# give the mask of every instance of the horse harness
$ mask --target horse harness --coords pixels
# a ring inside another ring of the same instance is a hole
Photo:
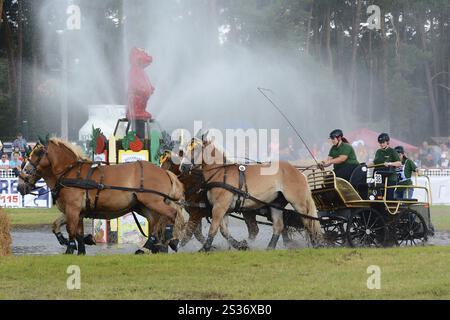
[[[106,162],[93,162],[77,161],[77,162],[67,167],[57,180],[56,184],[52,192],[52,196],[55,202],[59,196],[60,191],[64,188],[73,188],[84,189],[86,193],[86,202],[85,204],[87,212],[95,212],[97,207],[100,192],[104,190],[110,190],[127,191],[135,193],[150,193],[158,195],[162,197],[166,200],[169,200],[178,203],[178,199],[173,198],[168,195],[158,191],[144,188],[144,173],[143,166],[141,161],[137,161],[140,167],[140,188],[134,188],[118,186],[104,185],[104,166],[100,165]],[[81,170],[86,163],[91,165],[85,179],[81,175]],[[75,166],[77,169],[77,174],[76,178],[64,178]],[[91,199],[89,196],[89,190],[97,190],[94,201],[94,205],[91,209]],[[100,177],[99,182],[92,179],[92,175],[97,168],[100,172]]]

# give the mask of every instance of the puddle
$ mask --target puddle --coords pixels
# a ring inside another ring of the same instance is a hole
[[[56,255],[63,254],[66,248],[60,245],[53,234],[50,226],[43,226],[33,229],[13,229],[11,233],[13,242],[12,249],[14,255]],[[142,243],[134,244],[98,244],[95,246],[86,246],[87,255],[132,254],[144,244]],[[259,225],[259,233],[255,242],[250,242],[247,240],[251,250],[265,250],[271,238],[272,234],[272,226]],[[230,232],[237,241],[247,239],[248,235],[247,230],[243,222],[235,219],[230,219]],[[445,246],[450,244],[450,231],[437,231],[434,237],[428,239],[428,244],[433,245]],[[201,244],[193,238],[185,247],[180,248],[179,252],[196,252],[201,248]],[[215,239],[213,244],[216,250],[228,250],[229,246],[219,232]],[[301,248],[308,247],[308,243],[302,234],[294,233],[294,247]],[[203,220],[203,234],[206,235],[210,225]],[[286,249],[280,237],[277,249]],[[88,233],[90,229],[85,229]]]

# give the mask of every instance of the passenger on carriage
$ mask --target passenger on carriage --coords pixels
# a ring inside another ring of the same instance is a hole
[[[381,148],[376,151],[373,163],[375,165],[384,165],[385,168],[376,170],[380,173],[384,173],[387,179],[387,186],[397,185],[397,176],[395,168],[402,166],[399,156],[397,152],[389,146],[390,136],[386,133],[381,133],[378,137],[378,142]],[[387,190],[386,199],[390,200],[394,200],[394,189],[390,188]]]
[[[327,160],[321,162],[324,167],[330,166],[332,163],[336,177],[339,177],[349,181],[353,171],[359,164],[354,150],[345,137],[343,137],[343,132],[339,129],[334,129],[330,134],[329,138],[332,144],[332,146],[329,152]]]
[[[400,158],[402,165],[399,167],[397,167],[398,184],[403,185],[412,186],[413,184],[411,178],[413,172],[417,172],[417,168],[414,162],[410,159],[406,157],[404,149],[401,145],[394,148],[398,154]],[[414,188],[402,188],[396,191],[396,199],[412,199]]]

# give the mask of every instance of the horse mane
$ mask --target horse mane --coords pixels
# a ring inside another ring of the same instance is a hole
[[[77,159],[85,161],[91,161],[84,153],[80,147],[69,142],[56,137],[50,139],[49,142],[52,142],[59,146],[61,145],[65,147],[74,154],[77,158]]]
[[[224,162],[221,164],[226,164],[228,161],[225,150],[223,147],[223,146],[215,144],[214,141],[208,139],[206,147],[210,145],[212,145],[214,148],[210,155],[215,158],[218,152],[219,156],[221,155],[221,160]],[[204,145],[203,148],[205,147]]]

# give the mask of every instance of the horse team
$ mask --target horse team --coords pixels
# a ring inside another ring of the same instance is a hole
[[[247,242],[234,240],[228,229],[228,214],[232,212],[242,213],[249,231],[249,238],[253,240],[258,232],[256,216],[262,208],[269,209],[273,227],[273,234],[267,249],[274,249],[281,234],[285,242],[290,241],[283,223],[283,209],[288,203],[299,213],[310,240],[314,244],[319,244],[323,236],[317,217],[317,211],[304,175],[287,162],[278,162],[277,171],[266,176],[261,172],[269,164],[254,164],[245,166],[227,162],[223,153],[204,137],[192,139],[188,146],[178,155],[167,153],[161,167],[143,161],[107,166],[96,164],[84,157],[80,149],[56,137],[35,146],[20,172],[18,190],[23,195],[31,192],[39,179],[43,178],[50,189],[58,207],[62,214],[54,223],[53,230],[59,242],[67,247],[66,254],[73,254],[76,250],[80,254],[86,254],[85,244],[92,244],[92,238],[84,236],[83,218],[113,219],[130,212],[135,212],[147,218],[150,226],[148,240],[137,253],[158,252],[162,242],[175,250],[189,241],[193,234],[203,244],[201,251],[210,251],[215,237],[219,229],[230,245],[237,249],[248,249]],[[211,223],[206,240],[201,233],[201,219],[210,216]],[[184,222],[182,210],[183,206],[189,214],[188,223]],[[59,228],[66,224],[68,239],[63,236]],[[177,156],[181,164],[176,166],[172,160]]]

